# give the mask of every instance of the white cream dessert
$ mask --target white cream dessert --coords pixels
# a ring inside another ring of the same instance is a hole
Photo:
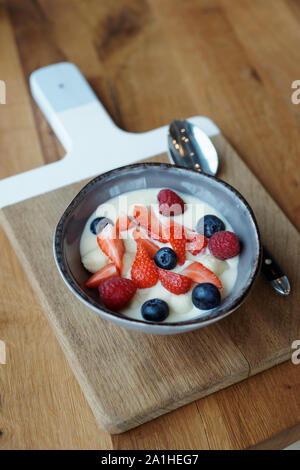
[[[151,320],[154,311],[153,322],[161,319],[154,314],[161,308],[169,309],[167,315],[162,314],[161,321],[172,322],[184,321],[197,317],[211,308],[214,303],[214,297],[220,296],[219,303],[230,293],[236,281],[239,249],[237,237],[233,233],[231,226],[218,211],[195,197],[170,190],[160,190],[156,188],[132,191],[113,198],[98,207],[87,221],[81,237],[80,248],[81,261],[89,273],[100,273],[99,279],[103,283],[101,300],[105,304],[105,295],[110,295],[112,303],[116,289],[104,291],[104,283],[116,276],[132,280],[138,287],[124,307],[116,310],[131,318]],[[120,272],[113,256],[109,258],[106,245],[101,245],[101,239],[105,239],[114,230],[121,241],[118,246],[123,245],[121,256],[122,264]],[[165,210],[172,199],[172,193],[184,202],[184,213],[176,209],[173,216],[166,216],[161,202],[157,198],[162,192],[166,198]],[[153,270],[153,278],[146,279],[147,273],[137,256],[137,247],[141,243],[147,251],[148,247],[142,240],[149,240],[151,249],[145,257],[149,255],[148,268]],[[166,228],[174,227],[174,222],[176,227],[184,227],[184,241],[170,243],[168,235],[162,240],[161,233],[157,233],[156,227],[163,228],[163,235],[168,232]],[[152,210],[158,225],[152,222],[151,232],[138,216],[137,207]],[[186,291],[188,292],[176,294],[172,292],[174,279],[167,273],[175,273],[188,278],[186,284],[180,284],[181,276],[173,289],[177,292]],[[119,230],[115,230],[119,215],[129,223]],[[191,244],[195,239],[203,241],[203,247],[196,245]],[[182,249],[182,245],[186,247],[184,258],[176,249]],[[155,302],[148,306],[147,301],[158,298],[161,302]],[[208,303],[200,303],[203,295],[208,297]],[[196,268],[196,274],[188,272],[191,266]],[[204,233],[211,235],[210,231],[214,232],[211,238],[203,236]],[[142,287],[152,282],[152,287]],[[209,309],[199,306],[208,305]],[[147,317],[147,306],[150,313]],[[99,287],[97,283],[91,287]],[[193,290],[198,286],[198,292]],[[119,285],[115,280],[115,286]],[[209,304],[209,298],[213,302]]]

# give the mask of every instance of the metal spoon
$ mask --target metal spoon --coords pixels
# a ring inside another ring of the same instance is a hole
[[[206,134],[197,126],[186,120],[175,120],[169,125],[168,142],[168,148],[169,154],[174,163],[179,166],[189,168],[214,176],[217,174],[219,162],[218,156],[215,148],[212,142]],[[280,294],[285,296],[289,295],[291,290],[289,280],[267,248],[263,246],[262,272],[275,290]]]
[[[198,127],[186,120],[175,120],[170,124],[168,138],[168,147],[170,155],[175,164],[182,167],[191,168],[197,171],[212,175],[216,175],[218,169],[219,161],[216,150],[212,142],[202,130]]]

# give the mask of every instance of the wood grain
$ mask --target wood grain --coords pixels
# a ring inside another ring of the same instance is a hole
[[[52,251],[52,239],[56,224],[64,209],[82,186],[81,182],[3,209],[0,215],[8,235],[37,294],[61,345],[101,428],[112,434],[126,431],[178,407],[219,390],[288,359],[291,354],[291,343],[300,333],[300,322],[298,316],[299,294],[295,291],[287,298],[277,298],[263,279],[259,279],[250,298],[236,313],[219,324],[187,334],[164,337],[142,334],[128,331],[105,322],[78,301],[62,282],[54,263]],[[221,178],[243,190],[249,202],[253,207],[266,243],[281,261],[289,267],[288,275],[294,285],[298,284],[300,273],[300,238],[296,230],[247,168],[222,135],[212,138],[222,162]],[[281,244],[282,238],[289,241],[290,250]],[[155,158],[156,161],[167,161],[168,157],[163,155]],[[20,222],[23,228],[20,234]]]
[[[299,6],[295,0],[263,0],[244,3],[238,0],[218,1],[185,0],[171,9],[173,1],[147,2],[143,0],[106,2],[97,0],[22,1],[10,0],[5,8],[5,2],[0,2],[0,34],[1,80],[7,72],[8,86],[12,88],[7,107],[0,107],[0,127],[1,177],[62,157],[62,152],[44,120],[28,96],[28,75],[36,68],[60,60],[75,61],[84,73],[115,120],[125,129],[135,131],[147,130],[182,116],[206,114],[213,118],[259,178],[295,224],[299,228],[299,107],[290,104],[290,83],[299,77],[297,39],[299,32]],[[6,256],[1,258],[1,284],[6,295],[1,297],[0,337],[17,346],[8,349],[15,361],[0,368],[1,389],[16,390],[17,399],[1,391],[0,428],[3,432],[0,442],[2,448],[103,448],[111,446],[119,448],[245,448],[263,442],[265,446],[279,447],[299,439],[299,404],[298,400],[299,372],[293,364],[285,364],[122,435],[110,438],[96,428],[95,421],[67,364],[5,236],[1,232],[1,247]],[[12,119],[6,111],[14,96],[20,96]],[[109,52],[100,51],[103,37],[108,37]],[[36,369],[26,369],[27,356],[35,361]],[[29,112],[34,118],[26,119],[26,131],[19,132]],[[31,318],[34,326],[25,329]],[[26,101],[26,114],[20,105]],[[33,121],[38,132],[31,131]],[[38,340],[47,336],[47,344]]]
[[[165,337],[141,334],[117,327],[99,318],[76,299],[63,283],[56,268],[52,252],[52,239],[55,226],[60,215],[68,203],[82,185],[79,183],[3,209],[3,223],[27,274],[39,298],[70,364],[92,408],[99,425],[110,433],[122,432],[207,394],[246,378],[249,373],[248,363],[228,335],[217,325],[188,334]],[[24,224],[21,240],[17,233],[15,222]],[[44,227],[42,240],[40,230],[40,226]]]
[[[299,184],[300,180],[298,168],[300,147],[298,120],[298,107],[291,104],[291,84],[297,74],[295,67],[296,61],[292,54],[298,55],[292,44],[297,44],[299,33],[294,17],[286,6],[286,2],[279,0],[259,0],[242,2],[238,0],[228,1],[205,0],[181,2],[174,13],[171,1],[158,2],[151,0],[157,11],[157,18],[168,32],[168,38],[178,62],[185,64],[183,71],[189,84],[190,91],[201,106],[203,113],[213,119],[264,185],[267,190],[296,224],[300,224],[299,200],[300,194]],[[284,193],[277,190],[279,178],[285,189]],[[282,24],[284,25],[278,35],[277,28]],[[195,21],[195,17],[203,20],[199,23]],[[284,201],[285,196],[289,201],[288,205]],[[185,37],[186,41],[181,41],[181,37]],[[184,21],[177,21],[180,16]]]

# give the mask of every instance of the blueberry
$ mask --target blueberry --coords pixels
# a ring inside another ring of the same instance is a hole
[[[159,322],[164,320],[168,317],[169,313],[169,309],[168,305],[165,301],[155,298],[157,299],[152,299],[147,301],[142,305],[141,310],[142,317],[146,320],[149,321]]]
[[[195,286],[192,292],[192,301],[196,308],[203,310],[209,310],[215,308],[219,306],[221,301],[221,296],[219,291],[217,287],[210,283],[202,283]]]
[[[214,215],[205,215],[205,216],[201,218],[198,222],[196,227],[196,231],[201,234],[208,238],[212,237],[213,234],[220,231],[224,231],[225,229],[225,225],[223,221],[216,216]]]
[[[102,231],[104,227],[110,223],[112,222],[107,218],[105,217],[97,217],[91,222],[90,227],[90,231],[95,235],[96,235]]]
[[[176,253],[170,248],[168,247],[164,247],[157,251],[157,252],[154,258],[155,263],[158,267],[167,270],[169,270],[174,269],[177,263],[177,257]]]

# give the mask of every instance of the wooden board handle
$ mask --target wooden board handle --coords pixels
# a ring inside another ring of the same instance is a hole
[[[99,100],[85,78],[74,64],[66,62],[62,62],[41,68],[33,72],[30,77],[30,83],[31,93],[39,106],[59,139],[67,151],[70,151],[72,147],[75,143],[79,143],[82,138],[86,144],[86,132],[97,132],[109,138],[120,132],[120,129],[116,126]],[[89,112],[84,112],[87,108]]]
[[[4,207],[53,190],[94,176],[117,167],[136,162],[165,152],[167,147],[167,125],[144,133],[134,133],[126,132],[116,126],[78,68],[72,63],[63,62],[44,67],[33,72],[30,78],[30,85],[32,94],[54,131],[66,150],[66,156],[62,160],[0,181],[0,207]],[[196,116],[190,119],[202,129],[207,135],[212,136],[219,134],[219,129],[211,120],[205,117]]]

